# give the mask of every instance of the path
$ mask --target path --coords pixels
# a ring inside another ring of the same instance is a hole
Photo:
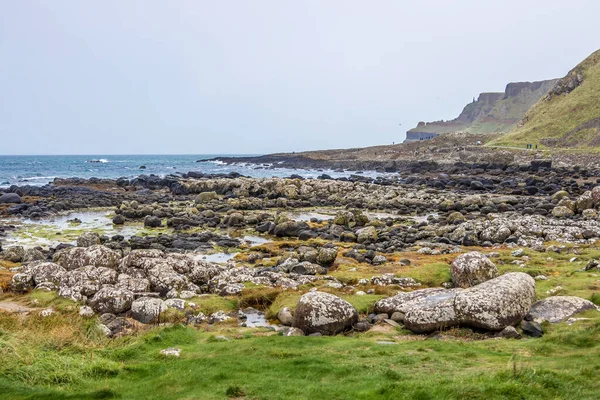
[[[9,301],[0,301],[0,312],[15,313],[27,313],[31,311],[35,310],[35,308],[31,308],[15,302]]]

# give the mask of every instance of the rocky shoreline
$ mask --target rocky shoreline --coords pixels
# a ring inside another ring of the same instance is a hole
[[[0,254],[13,275],[8,289],[16,294],[36,290],[55,291],[60,296],[81,304],[81,315],[98,316],[101,328],[109,337],[126,333],[134,322],[148,324],[161,322],[165,313],[179,312],[188,324],[214,323],[241,316],[221,310],[206,316],[195,305],[203,296],[242,298],[256,291],[269,291],[268,305],[291,292],[298,296],[295,307],[276,310],[269,315],[284,335],[333,334],[349,331],[363,332],[379,322],[402,326],[415,333],[428,333],[458,326],[511,336],[541,331],[540,320],[564,320],[596,306],[584,299],[556,298],[549,304],[536,302],[536,282],[546,277],[526,266],[538,254],[558,254],[592,246],[600,237],[600,186],[596,186],[600,170],[553,168],[549,161],[535,161],[526,166],[460,165],[444,166],[444,172],[429,169],[371,177],[357,175],[336,179],[323,175],[314,180],[299,177],[253,179],[236,174],[208,176],[192,172],[179,176],[140,176],[134,179],[59,179],[43,187],[13,186],[0,196],[0,239],[28,230],[22,221],[44,221],[69,211],[100,207],[111,212],[111,226],[137,228],[137,234],[109,236],[92,230],[80,232],[75,242],[61,242],[60,236],[46,239],[46,245],[23,247],[13,240]],[[423,256],[447,265],[436,279],[424,279],[419,273]],[[360,312],[345,299],[376,295],[367,313]],[[495,259],[508,252],[515,271],[499,274]],[[208,261],[201,256],[218,250],[230,255],[222,263]],[[536,317],[535,308],[545,310],[544,317]]]

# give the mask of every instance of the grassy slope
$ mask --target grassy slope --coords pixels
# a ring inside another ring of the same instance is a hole
[[[541,140],[545,138],[561,138],[581,125],[592,119],[600,117],[600,50],[594,53],[575,68],[583,74],[583,83],[570,93],[552,97],[549,102],[545,97],[541,99],[526,113],[524,119],[525,123],[490,144],[494,145],[515,146],[521,147],[528,143],[541,145]],[[578,145],[583,146],[589,145],[592,140],[598,136],[598,130],[590,129],[582,132],[570,141],[562,144],[566,146]]]
[[[179,325],[159,327],[115,340],[104,339],[94,328],[94,322],[77,316],[78,305],[46,292],[35,292],[16,300],[54,307],[56,313],[46,319],[34,313],[28,317],[0,314],[0,399],[73,399],[92,398],[155,399],[222,399],[230,397],[254,399],[318,398],[399,399],[495,399],[508,398],[531,399],[562,398],[593,399],[600,390],[600,382],[596,378],[600,368],[600,313],[593,311],[579,316],[591,318],[571,326],[564,324],[546,325],[547,334],[542,339],[469,341],[479,335],[467,329],[451,330],[448,334],[469,340],[427,340],[403,330],[374,330],[350,336],[312,338],[282,337],[263,330],[239,328],[231,324],[203,326],[199,330]],[[495,260],[501,272],[524,271],[533,275],[544,274],[550,278],[537,284],[537,298],[548,297],[547,291],[559,285],[563,287],[562,293],[590,298],[600,292],[600,282],[596,273],[579,272],[588,259],[600,257],[598,246],[578,246],[578,261],[570,262],[574,252],[550,253],[524,252],[531,258],[524,268],[514,265],[509,249],[500,251],[501,257]],[[454,256],[429,256],[412,253],[397,253],[412,260],[413,267],[394,267],[397,275],[414,277],[427,285],[437,286],[449,279],[448,264]],[[332,274],[348,283],[375,274],[373,268],[385,273],[390,266],[374,267],[354,264],[348,259]],[[226,299],[210,296],[197,301],[203,310],[230,309],[254,296],[246,295],[241,298]],[[339,291],[363,313],[382,295],[355,296]],[[294,305],[299,292],[286,291],[279,294],[269,309],[271,313],[283,305]],[[181,359],[166,359],[158,353],[169,346],[182,348]],[[394,341],[395,345],[376,344],[377,340]],[[220,335],[228,336],[232,341],[217,340]]]

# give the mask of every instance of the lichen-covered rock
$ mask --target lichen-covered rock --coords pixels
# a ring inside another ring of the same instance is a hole
[[[465,218],[463,214],[457,211],[454,211],[456,212],[452,212],[447,218],[446,221],[450,224],[456,224],[461,223],[465,221]]]
[[[132,302],[131,309],[131,316],[136,320],[143,323],[147,324],[157,322],[159,317],[161,313],[167,310],[167,306],[164,301],[158,298],[142,297]]]
[[[13,275],[11,282],[11,290],[15,292],[20,293],[26,292],[34,288],[34,282],[32,274],[29,272],[16,273],[18,274]]]
[[[25,256],[25,251],[23,247],[21,246],[13,246],[8,248],[1,253],[0,254],[2,259],[15,263],[21,262],[22,261],[24,256]]]
[[[378,234],[376,228],[373,226],[367,226],[369,227],[362,228],[356,231],[356,236],[358,244],[359,243],[371,243],[376,242],[378,238]]]
[[[293,323],[293,327],[300,329],[306,334],[316,333],[320,333],[324,335],[334,335],[351,329],[354,324],[358,321],[358,314],[355,308],[348,302],[338,297],[328,293],[320,292],[310,292],[305,294],[300,298],[295,311]]]
[[[318,252],[316,260],[318,264],[327,267],[331,266],[334,263],[337,256],[337,250],[334,248],[321,248]]]
[[[242,292],[244,288],[244,284],[240,283],[231,283],[233,284],[228,284],[223,286],[220,291],[219,294],[221,296],[234,296],[241,295]]]
[[[445,293],[447,294],[435,296],[427,301],[410,308],[404,317],[404,324],[407,328],[416,333],[425,333],[448,328],[459,325],[460,321],[454,306],[454,301],[456,297],[457,293]]]
[[[115,269],[118,267],[120,259],[119,253],[104,246],[100,245],[95,245],[88,247],[74,247],[62,250],[56,253],[53,259],[53,261],[59,264],[68,270],[72,270],[86,266],[102,267],[106,268]]]
[[[205,203],[218,199],[218,196],[216,192],[212,191],[210,192],[204,192],[197,195],[195,199],[195,203],[197,204],[201,204]]]
[[[189,283],[187,277],[176,272],[171,266],[166,263],[161,263],[148,270],[147,275],[153,291],[158,292],[163,296],[170,291],[173,290],[179,291],[188,289]]]
[[[110,286],[105,286],[98,291],[89,301],[89,306],[95,311],[99,313],[108,313],[117,314],[122,313],[130,309],[133,301],[133,293],[129,291]]]
[[[440,288],[427,288],[425,289],[417,290],[410,292],[400,293],[394,296],[380,300],[374,304],[374,314],[386,313],[390,318],[394,313],[398,312],[404,315],[412,306],[423,304],[430,304],[432,305],[455,296],[457,290],[451,290]]]
[[[148,279],[144,278],[135,278],[130,276],[126,274],[119,274],[118,276],[116,285],[118,288],[130,291],[134,293],[142,293],[150,291],[150,283]]]
[[[100,238],[98,233],[92,232],[87,232],[80,235],[77,239],[77,246],[80,247],[88,247],[101,244],[100,243]]]
[[[556,206],[552,211],[552,215],[555,217],[560,218],[564,218],[571,217],[575,214],[574,213],[571,209],[565,206]]]
[[[465,326],[495,331],[501,330],[508,326],[517,324],[528,312],[535,298],[535,282],[533,278],[526,274],[518,272],[512,272],[467,289],[450,291],[419,298],[415,294],[416,300],[408,306],[403,306],[406,311],[404,318],[404,323],[407,328],[418,333],[424,333],[455,326]],[[389,305],[394,303],[388,299],[385,303],[378,302],[376,309],[390,310]]]
[[[452,282],[455,287],[468,288],[479,284],[498,276],[498,271],[494,263],[482,253],[476,252],[469,252],[458,257],[452,262],[451,269]]]
[[[49,262],[43,262],[30,267],[30,269],[35,285],[40,285],[44,283],[51,283],[58,286],[67,272],[63,267],[57,264]]]
[[[454,300],[455,311],[461,325],[490,330],[501,330],[507,326],[516,324],[522,320],[529,310],[535,299],[535,280],[527,274],[519,272],[512,272],[501,276],[465,290],[457,294]]]
[[[37,261],[42,261],[46,260],[46,256],[42,251],[37,248],[30,248],[32,249],[27,249],[24,254],[22,261],[24,263],[31,263]]]
[[[591,209],[595,206],[595,201],[592,196],[592,192],[590,191],[586,191],[580,196],[579,196],[575,202],[577,212],[580,213],[584,211],[584,210]]]
[[[574,296],[552,296],[545,299],[535,302],[532,306],[529,314],[534,320],[539,322],[548,321],[552,323],[556,323],[564,321],[573,316],[579,313],[590,310],[600,310],[595,304],[588,300]]]

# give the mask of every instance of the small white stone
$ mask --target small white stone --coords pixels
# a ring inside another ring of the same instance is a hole
[[[93,316],[94,314],[94,312],[91,307],[87,306],[81,306],[79,312],[79,314],[80,316],[88,318]]]
[[[47,317],[53,314],[54,312],[55,311],[51,308],[47,308],[49,309],[42,310],[40,314],[44,317]]]
[[[181,349],[177,348],[166,348],[168,349],[161,350],[160,353],[161,354],[168,357],[180,357]]]

